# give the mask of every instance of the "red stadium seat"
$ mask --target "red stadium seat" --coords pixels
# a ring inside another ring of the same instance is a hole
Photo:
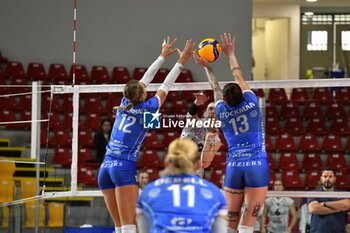
[[[282,180],[283,183],[286,190],[303,190],[304,188],[301,178],[299,174],[299,171],[293,170],[291,171],[283,171],[281,176]]]
[[[85,148],[79,148],[78,153],[78,162],[79,166],[83,166],[91,168],[98,169],[100,165],[99,163],[95,162],[95,160],[92,153],[91,149]]]
[[[17,105],[16,98],[13,96],[3,96],[5,97],[0,97],[0,108],[3,109],[13,110],[17,108],[15,107],[20,107]]]
[[[67,84],[71,83],[71,81],[68,76],[67,73],[65,66],[61,64],[52,64],[49,66],[48,77],[48,78],[52,80],[54,84]]]
[[[279,123],[279,121],[277,117],[273,116],[268,116],[270,117],[266,117],[266,133],[271,135],[275,135],[281,133],[282,131],[282,129]]]
[[[108,113],[108,112],[112,112],[114,107],[119,106],[121,103],[121,97],[111,96],[107,99],[107,102],[105,108],[104,107],[103,112]]]
[[[160,142],[155,131],[149,131],[146,136],[145,140],[143,144],[146,149],[160,149],[164,148],[163,144]]]
[[[78,84],[91,84],[92,82],[90,78],[87,70],[85,66],[83,65],[76,65],[75,74],[75,83]],[[73,64],[70,69],[70,73],[69,76],[72,81],[73,79]]]
[[[283,171],[287,170],[289,171],[294,170],[298,170],[300,169],[300,165],[299,164],[295,153],[281,153],[280,155],[278,167],[280,169]]]
[[[301,115],[297,105],[295,104],[297,103],[289,102],[287,104],[283,104],[281,108],[280,117],[282,119],[284,119],[292,117],[300,117],[300,115]]]
[[[41,63],[29,63],[27,69],[27,77],[30,79],[34,81],[43,81],[43,84],[48,84],[48,80],[49,81],[46,73],[44,65]]]
[[[177,82],[194,82],[193,77],[191,71],[187,69],[183,69],[176,81]]]
[[[324,165],[323,164],[321,160],[320,154],[316,153],[305,153],[304,155],[302,167],[305,171],[317,171],[322,169]]]
[[[315,117],[322,117],[321,107],[319,103],[315,102],[306,102],[304,106],[303,117],[307,119],[313,119]]]
[[[346,114],[344,108],[341,104],[336,103],[332,103],[332,104],[328,106],[326,112],[325,111],[325,116],[330,119],[335,120],[339,118],[345,118],[346,116]]]
[[[169,113],[174,114],[179,114],[186,115],[188,110],[188,105],[186,100],[176,100],[171,102],[171,108],[169,109]]]
[[[0,111],[0,121],[3,122],[15,122],[16,120],[15,112],[11,110],[3,109],[1,110]],[[4,126],[8,129],[19,129],[17,128],[22,127],[18,124],[12,124],[8,123],[8,124],[1,125]]]
[[[68,168],[71,166],[72,160],[72,156],[70,150],[67,148],[56,148],[54,152],[54,157],[53,155],[52,163],[60,165],[63,167]]]
[[[319,170],[307,170],[305,174],[305,185],[307,190],[315,190],[316,188],[317,182],[320,181],[321,173],[321,171]]]
[[[178,91],[169,91],[168,95],[167,96],[167,100],[171,101],[175,101],[175,100],[183,98],[182,97],[182,93]]]
[[[160,68],[152,81],[152,83],[163,83],[163,82],[168,74],[170,70],[166,68]]]
[[[284,88],[271,88],[269,91],[268,97],[268,101],[271,102],[278,104],[286,104],[288,101],[288,99]]]
[[[320,136],[328,134],[328,130],[327,130],[325,122],[323,118],[324,117],[318,117],[314,118],[310,118],[308,122],[307,131],[308,133]]]
[[[70,130],[68,129],[61,128],[60,130],[59,128],[54,130],[53,131],[53,136],[49,143],[50,146],[54,146],[58,145],[62,147],[67,147],[71,145],[71,141]]]
[[[100,113],[102,110],[102,99],[100,97],[94,96],[92,96],[85,99],[85,102],[83,106],[80,106],[80,112],[82,113],[86,113],[91,112]],[[80,103],[82,103],[81,101]]]
[[[147,168],[158,168],[163,167],[163,163],[160,160],[157,150],[150,150],[148,149],[143,151],[143,159],[144,163]]]
[[[340,136],[338,135],[328,134],[324,139],[322,145],[322,149],[326,152],[335,153],[344,151],[343,150],[343,149]]]
[[[218,151],[215,155],[211,164],[211,166],[215,169],[224,169],[226,164],[226,162],[227,152],[225,151]]]
[[[320,151],[320,147],[316,136],[308,133],[308,134],[301,135],[299,143],[299,149],[303,152],[309,152],[313,153],[314,152],[318,152]]]
[[[21,62],[11,61],[10,60],[7,64],[7,69],[6,71],[8,76],[12,79],[26,79],[26,75],[23,66]]]
[[[335,118],[332,122],[330,128],[330,132],[341,135],[346,136],[350,135],[350,131],[348,118],[346,117],[342,117],[344,118]]]
[[[87,125],[91,130],[96,131],[98,128],[99,130],[101,120],[101,116],[99,114],[93,113],[89,113],[88,115],[87,113],[86,122]]]
[[[112,79],[113,83],[124,84],[130,81],[131,79],[130,73],[126,67],[114,67],[112,73]]]
[[[305,88],[293,88],[291,96],[291,101],[298,104],[301,104],[309,101],[309,97],[308,90]]]
[[[214,169],[212,171],[211,178],[211,182],[212,182],[220,188],[221,188],[220,180],[222,176],[223,175],[225,174],[224,170]]]
[[[273,157],[272,154],[268,154],[267,157],[268,162],[269,166],[270,169],[276,171],[277,169],[277,167]]]
[[[155,168],[147,168],[146,171],[148,173],[149,177],[149,182],[151,182],[159,178],[159,170]]]
[[[95,147],[93,137],[92,139],[91,131],[89,129],[83,128],[79,128],[78,137],[78,143],[80,147],[87,148],[93,148]]]
[[[112,81],[109,75],[107,68],[104,66],[93,66],[91,69],[91,78],[94,83],[99,84],[107,84],[112,83]]]
[[[72,129],[72,122],[73,114],[74,113],[70,112],[63,115],[63,120],[61,124],[60,124],[62,128],[71,129]]]
[[[267,102],[265,106],[265,113],[267,117],[278,117],[278,114],[277,109],[274,103],[272,102]]]
[[[31,94],[27,94],[29,95],[20,96],[19,101],[19,102],[18,106],[20,110],[31,110],[32,102],[32,98]],[[1,98],[0,101],[1,103]]]
[[[286,120],[285,128],[284,126],[286,132],[291,134],[294,135],[300,135],[304,133],[305,131],[302,121],[297,117],[291,117]]]
[[[141,67],[136,67],[135,69],[134,67],[133,78],[133,79],[137,80],[141,80],[141,79],[147,70],[147,68]]]
[[[163,146],[164,147],[168,147],[171,142],[176,139],[180,137],[180,135],[176,132],[165,132],[164,134],[163,132],[163,137],[164,137],[162,142]]]
[[[26,92],[30,92],[31,90],[30,86],[28,82],[27,78],[13,77],[10,81],[10,85],[13,85],[13,87],[9,88],[10,93]]]
[[[318,88],[315,88],[313,92],[313,100],[322,104],[331,104],[333,100],[333,98],[330,89],[326,87],[322,87]]]
[[[265,141],[266,151],[269,152],[274,152],[276,148],[275,148],[274,144],[273,144],[270,136],[269,135],[265,135]]]
[[[333,154],[329,154],[328,157],[327,166],[329,166],[333,168],[335,170],[346,170],[347,168],[347,167],[344,155],[343,153],[331,153]]]
[[[335,186],[339,189],[346,191],[349,191],[350,189],[350,177],[348,175],[345,175],[341,176],[337,176],[336,182]]]
[[[335,94],[336,94],[335,98],[337,102],[338,103],[348,105],[350,105],[350,88],[348,87],[344,87],[336,89]]]
[[[252,91],[254,92],[256,96],[261,98],[266,96],[265,95],[265,94],[263,89],[253,89]]]
[[[277,149],[282,152],[297,152],[297,148],[294,142],[293,136],[287,133],[282,133],[284,134],[279,134],[277,137],[276,146],[275,144],[276,149]]]
[[[96,176],[91,168],[86,166],[80,166],[78,169],[78,183],[85,184],[83,185],[90,186],[97,186],[97,176]]]

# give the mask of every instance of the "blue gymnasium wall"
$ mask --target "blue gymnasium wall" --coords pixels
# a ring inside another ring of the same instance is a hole
[[[129,0],[125,1],[111,0],[77,0],[78,13],[77,52],[77,63],[86,65],[89,69],[93,65],[106,65],[110,70],[116,65],[128,67],[131,72],[135,66],[148,66],[160,53],[162,38],[168,35],[178,38],[178,46],[182,48],[186,39],[191,38],[198,43],[202,39],[209,36],[219,38],[220,33],[229,32],[237,35],[237,54],[246,78],[250,80],[251,62],[251,34],[252,0],[222,0],[218,1],[200,0],[178,0],[174,1],[164,0]],[[73,0],[32,0],[28,1],[18,0],[0,0],[0,49],[2,53],[11,59],[21,61],[26,68],[28,62],[43,62],[47,68],[50,63],[64,63],[68,70],[72,61],[73,33]],[[227,59],[223,56],[213,65],[219,80],[231,80]],[[196,80],[206,81],[204,71],[191,60],[187,66],[194,74]],[[175,56],[163,65],[170,68],[176,60]]]

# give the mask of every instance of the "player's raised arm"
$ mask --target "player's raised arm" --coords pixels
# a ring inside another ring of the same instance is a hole
[[[159,88],[156,94],[159,98],[160,100],[160,106],[163,104],[170,89],[182,71],[185,64],[192,55],[194,47],[194,45],[191,39],[187,40],[184,49],[180,52],[180,56],[177,62],[167,76],[162,84]]]
[[[147,87],[153,79],[158,71],[165,60],[167,58],[177,51],[177,49],[173,47],[177,39],[171,40],[169,36],[168,36],[166,40],[164,38],[164,41],[162,45],[162,50],[160,55],[159,56],[151,65],[147,70],[140,81],[142,83]]]
[[[220,34],[221,40],[222,49],[227,56],[229,60],[229,63],[232,74],[235,81],[236,81],[243,91],[246,90],[251,90],[247,83],[246,83],[244,79],[237,59],[235,55],[235,37],[232,38],[230,33],[223,33],[225,34],[221,35]]]
[[[222,90],[213,71],[213,70],[210,65],[209,62],[202,58],[197,55],[199,54],[194,53],[193,56],[195,62],[203,67],[205,71],[209,82],[212,88],[214,96],[214,101],[216,102],[223,99],[222,94]]]

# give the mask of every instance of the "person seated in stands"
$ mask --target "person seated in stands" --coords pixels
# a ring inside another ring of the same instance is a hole
[[[101,122],[99,130],[98,130],[94,136],[94,142],[96,150],[96,160],[100,163],[102,163],[103,160],[106,152],[106,147],[110,139],[112,124],[110,120],[108,119],[103,119]]]

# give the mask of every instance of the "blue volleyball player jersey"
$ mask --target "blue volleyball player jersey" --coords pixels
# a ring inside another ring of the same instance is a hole
[[[151,227],[150,232],[154,233],[159,232],[176,232],[207,233],[211,232],[212,223],[217,215],[221,215],[226,216],[227,210],[226,201],[221,191],[213,184],[197,176],[185,174],[187,175],[179,175],[165,176],[147,185],[138,199],[137,208],[138,213],[143,212],[148,219]]]
[[[113,127],[110,140],[106,148],[106,155],[121,159],[136,161],[138,154],[144,140],[146,134],[149,128],[144,128],[144,112],[155,112],[159,109],[160,103],[159,97],[155,96],[146,101],[139,104],[135,106],[131,109],[127,111],[120,109],[117,110],[116,117]],[[121,106],[128,106],[129,100],[122,97]]]
[[[248,90],[243,92],[243,102],[237,106],[232,107],[227,105],[221,100],[216,102],[216,109],[215,109],[217,118],[221,121],[221,127],[228,144],[228,161],[243,161],[250,159],[262,157],[266,157],[266,154],[264,138],[263,123],[262,115],[260,110],[258,100],[256,96],[252,91]]]

